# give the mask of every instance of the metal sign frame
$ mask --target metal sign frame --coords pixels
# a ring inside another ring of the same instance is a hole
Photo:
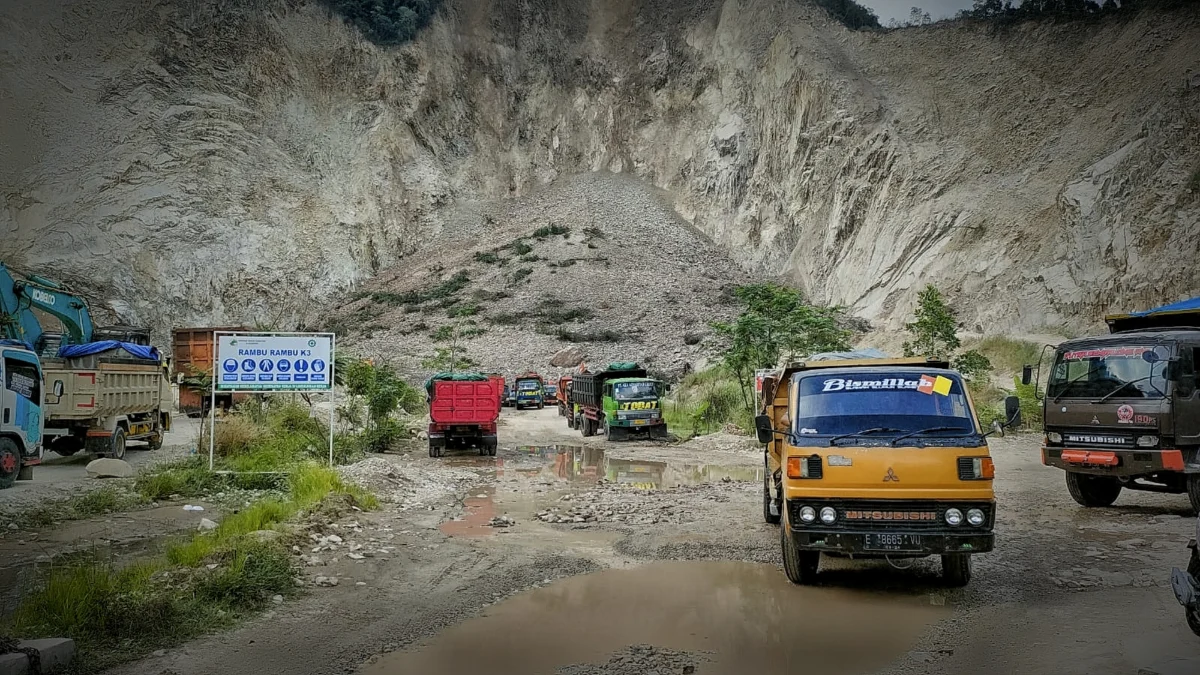
[[[328,394],[330,402],[328,456],[329,466],[334,467],[334,429],[336,409],[336,362],[336,334],[324,332],[316,333],[260,331],[213,331],[213,340],[209,422],[209,470],[213,471],[215,467],[215,417],[217,389],[220,337],[225,336],[270,337],[311,337],[328,338],[330,342],[329,365],[329,386],[328,390],[310,389],[302,390],[220,389],[221,394],[234,394],[241,393],[265,395],[307,393]]]

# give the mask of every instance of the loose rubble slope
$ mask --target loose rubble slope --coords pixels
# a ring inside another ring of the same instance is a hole
[[[733,287],[749,279],[728,256],[671,211],[654,189],[631,177],[598,172],[566,179],[529,196],[509,201],[474,205],[456,228],[444,232],[425,249],[381,273],[336,311],[334,323],[353,352],[394,362],[409,374],[429,372],[420,362],[433,354],[438,330],[458,325],[460,350],[486,370],[516,374],[528,369],[561,373],[583,358],[589,365],[633,359],[652,368],[676,372],[709,356],[712,348],[710,322],[729,318],[737,312],[731,296]],[[553,356],[566,348],[576,352],[556,369],[548,368]]]

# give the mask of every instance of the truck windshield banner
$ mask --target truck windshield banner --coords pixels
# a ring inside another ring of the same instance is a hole
[[[1153,350],[1149,347],[1112,347],[1108,348],[1100,348],[1071,351],[1064,354],[1063,359],[1067,361],[1076,361],[1097,358],[1141,358],[1145,352]]]
[[[217,346],[217,366],[216,389],[226,391],[258,392],[275,391],[327,391],[332,389],[333,366],[332,362],[333,336],[328,334],[248,335],[218,335]]]

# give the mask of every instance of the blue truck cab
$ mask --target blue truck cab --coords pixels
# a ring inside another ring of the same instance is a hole
[[[19,341],[0,341],[0,425],[0,489],[11,487],[16,480],[32,480],[32,466],[41,463],[43,449],[42,444],[44,419],[43,414],[44,399],[42,367],[38,356]]]

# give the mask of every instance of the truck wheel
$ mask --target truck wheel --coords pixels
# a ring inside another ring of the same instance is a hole
[[[1115,477],[1095,476],[1071,472],[1066,472],[1066,482],[1070,493],[1073,499],[1079,504],[1086,507],[1107,507],[1112,505],[1120,494],[1122,487]]]
[[[124,428],[119,426],[114,431],[111,437],[108,452],[109,456],[116,459],[123,459],[125,455],[127,440],[127,436]]]
[[[573,414],[568,413],[566,414],[567,420],[567,424],[568,428],[575,429],[576,427],[575,418]]]
[[[19,455],[19,449],[14,441],[8,438],[0,438],[0,489],[6,489],[12,487],[17,478],[21,468],[21,459]]]
[[[153,451],[161,449],[163,445],[163,436],[162,432],[159,432],[147,440],[147,446],[149,450]]]
[[[971,578],[971,566],[970,555],[959,553],[955,554],[946,554],[941,556],[943,579],[946,585],[958,588],[967,586]]]
[[[770,470],[769,461],[764,453],[763,505],[763,513],[765,522],[772,525],[778,525],[781,520],[781,515],[774,501],[772,494],[772,490],[773,476]]]
[[[820,561],[820,551],[802,551],[798,549],[790,537],[788,527],[785,525],[779,528],[781,535],[781,543],[785,573],[791,582],[798,585],[811,585],[815,583]]]
[[[1190,474],[1186,476],[1187,484],[1187,491],[1191,505],[1194,511],[1200,514],[1200,474]]]
[[[498,448],[498,440],[496,440],[488,443],[486,448],[488,456],[496,456]]]
[[[432,458],[437,458],[442,456],[443,452],[443,447],[442,445],[431,440],[429,443],[429,456]]]

